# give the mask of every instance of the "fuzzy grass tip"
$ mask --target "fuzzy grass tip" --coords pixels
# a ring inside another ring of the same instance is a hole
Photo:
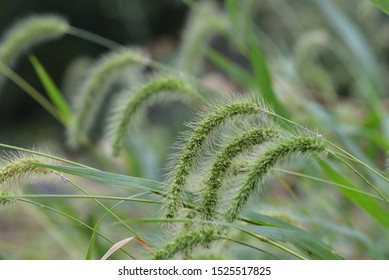
[[[46,159],[38,158],[32,155],[23,154],[19,153],[10,154],[3,158],[0,167],[0,193],[3,195],[15,195],[19,193],[20,187],[24,185],[29,183],[33,183],[37,181],[46,181],[50,180],[54,172],[48,169],[34,164],[35,163],[48,164],[52,164]],[[0,200],[3,205],[7,200],[6,198]]]
[[[129,124],[133,118],[150,99],[163,92],[172,94],[174,93],[191,94],[196,95],[196,90],[188,81],[175,77],[161,77],[153,79],[129,94],[126,92],[124,97],[120,97],[120,102],[124,104],[116,112],[112,122],[113,129],[112,134],[112,145],[113,155],[117,156],[122,148],[123,144]]]
[[[324,140],[318,137],[294,136],[290,138],[276,143],[273,147],[268,150],[256,161],[254,163],[250,169],[247,178],[230,203],[225,213],[223,219],[227,222],[233,222],[238,216],[241,210],[259,183],[263,183],[264,179],[277,164],[287,161],[291,156],[300,155],[311,155],[323,153],[325,152],[325,145]]]
[[[72,147],[77,148],[82,140],[88,133],[92,126],[99,109],[102,103],[118,72],[129,66],[136,66],[145,65],[148,61],[148,56],[143,52],[137,49],[125,47],[102,56],[92,67],[87,77],[83,82],[80,88],[75,105],[75,109],[74,116],[70,123],[68,130],[68,144]]]
[[[215,217],[217,205],[219,201],[219,191],[226,176],[227,171],[231,165],[234,158],[244,151],[254,147],[254,146],[259,145],[272,139],[278,134],[278,131],[272,128],[254,128],[231,140],[227,146],[217,155],[210,172],[210,175],[205,184],[202,193],[201,202],[197,210],[203,216],[201,217],[207,220],[211,220]]]
[[[197,246],[201,245],[205,247],[209,246],[211,242],[218,240],[220,238],[215,229],[206,227],[204,227],[199,230],[189,231],[182,234],[177,237],[171,242],[167,244],[156,252],[153,256],[153,259],[158,260],[165,260],[170,259],[179,253],[185,253],[187,254]]]
[[[70,26],[66,20],[58,16],[52,15],[34,15],[21,20],[15,24],[5,33],[0,41],[0,61],[10,67],[13,67],[22,54],[36,45],[47,41],[59,38],[68,32]],[[4,81],[3,76],[0,76],[0,89]]]
[[[209,114],[195,126],[191,135],[183,148],[177,164],[176,164],[172,173],[173,175],[173,179],[168,192],[167,197],[168,201],[166,207],[166,217],[171,219],[175,217],[180,206],[182,197],[181,196],[186,184],[187,178],[194,164],[195,160],[207,138],[216,127],[225,121],[238,115],[254,115],[259,113],[261,104],[251,101],[240,100],[224,106],[217,108]]]

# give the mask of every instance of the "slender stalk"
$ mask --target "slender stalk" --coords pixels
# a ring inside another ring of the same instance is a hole
[[[26,153],[40,156],[58,161],[69,164],[74,166],[86,168],[90,169],[94,169],[94,168],[75,162],[58,157],[50,155],[40,152],[27,149],[10,145],[0,143],[0,147],[17,151],[25,152]]]
[[[299,254],[284,246],[278,243],[260,235],[254,234],[249,233],[251,235],[256,238],[262,242],[268,243],[290,254],[298,258],[299,259],[303,260],[307,260],[305,257]],[[247,233],[249,232],[245,232]]]
[[[389,178],[387,178],[382,174],[378,171],[351,154],[327,139],[323,138],[323,142],[324,141],[328,144],[347,156],[352,160],[357,163],[363,166],[378,176],[385,181],[389,183]],[[307,132],[312,135],[317,136],[315,137],[321,136],[305,127],[292,121],[277,114],[273,112],[266,110],[262,110],[267,114],[269,114],[274,116],[301,129]],[[335,155],[335,152],[329,149],[326,150],[333,155]]]
[[[378,190],[373,184],[358,171],[348,163],[344,160],[338,156],[334,154],[332,155],[339,160],[347,166],[358,176],[368,184],[389,206],[389,200],[385,197],[383,193]]]
[[[137,237],[141,239],[142,239],[138,233],[124,222],[122,219],[113,212],[104,204],[97,199],[91,198],[108,212],[116,219],[125,227],[130,231]],[[67,179],[70,184],[71,184],[86,195],[88,196],[92,196],[80,186],[74,182],[68,179]],[[57,173],[59,172],[54,171]]]
[[[122,46],[122,45],[116,42],[91,32],[72,26],[69,27],[68,34],[71,35],[81,38],[88,41],[96,43],[98,45],[106,47],[109,49],[114,49]]]
[[[66,127],[66,120],[64,120],[55,107],[38,91],[34,88],[25,80],[10,68],[6,65],[0,61],[0,72],[4,74],[6,76],[11,80],[23,90],[39,104],[46,110],[57,120]]]
[[[358,189],[352,188],[348,186],[327,180],[301,173],[282,169],[276,168],[274,168],[274,170],[280,172],[300,177],[300,178],[304,178],[332,185],[337,187],[340,188],[352,191],[356,193],[364,195],[378,200],[385,201],[382,197],[371,194]]]
[[[35,194],[5,195],[1,195],[0,193],[0,200],[3,199],[14,199],[19,200],[23,198],[46,198],[67,199],[96,199],[105,200],[122,201],[126,201],[144,203],[157,204],[161,204],[161,202],[151,200],[143,199],[139,199],[128,197],[105,196],[87,195],[71,195],[43,194]]]
[[[92,231],[94,230],[94,228],[72,216],[63,212],[59,210],[40,203],[22,198],[18,200],[19,201],[38,206],[41,208],[49,210],[67,218],[88,229]],[[115,244],[115,242],[110,239],[102,233],[98,231],[97,230],[97,234],[101,237],[107,241],[112,244]],[[121,249],[124,253],[133,259],[135,258],[128,253]]]

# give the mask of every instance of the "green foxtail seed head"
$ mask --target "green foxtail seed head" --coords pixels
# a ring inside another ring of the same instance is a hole
[[[14,153],[16,154],[11,154],[2,159],[2,163],[0,166],[0,193],[4,195],[5,194],[18,194],[20,187],[26,184],[31,183],[42,180],[46,181],[50,180],[53,176],[53,172],[46,168],[35,165],[32,163],[51,163],[46,159],[42,159],[28,154]],[[3,204],[8,200],[6,199],[2,199],[1,202]]]
[[[118,50],[113,51],[99,59],[91,69],[87,77],[83,82],[80,88],[75,105],[74,117],[70,124],[68,132],[68,143],[73,147],[78,147],[80,140],[87,135],[93,124],[93,122],[104,99],[105,95],[108,91],[118,72],[129,66],[140,66],[148,63],[148,58],[146,54],[137,49],[131,48],[122,48]]]
[[[291,156],[300,155],[311,155],[325,152],[325,145],[323,139],[318,137],[298,136],[294,136],[279,142],[278,142],[271,148],[265,152],[259,158],[251,167],[246,180],[233,198],[223,215],[226,222],[232,222],[237,218],[241,210],[259,183],[261,183],[274,167],[279,163],[287,161]]]
[[[196,158],[207,138],[216,127],[229,119],[239,115],[254,115],[259,113],[259,108],[263,105],[258,102],[243,100],[239,100],[230,104],[217,108],[202,119],[199,123],[194,126],[194,129],[183,148],[177,164],[176,164],[172,173],[173,177],[171,185],[167,196],[168,202],[166,208],[166,218],[174,218],[181,203],[181,196],[186,184],[187,178]]]
[[[209,246],[211,242],[218,240],[219,238],[216,230],[212,228],[204,227],[199,230],[189,231],[179,235],[171,242],[167,244],[153,254],[153,259],[160,260],[165,260],[169,259],[173,257],[179,253],[185,253],[187,254],[197,246],[201,245],[205,247]]]
[[[31,16],[18,22],[4,34],[0,41],[0,63],[3,63],[12,68],[20,56],[26,51],[38,44],[61,37],[66,34],[70,27],[67,21],[60,17],[52,15],[39,15]],[[0,89],[4,80],[3,76],[0,76]]]
[[[219,191],[226,176],[226,173],[232,163],[234,158],[244,151],[254,147],[272,139],[277,135],[277,130],[270,128],[254,128],[231,140],[227,146],[218,154],[212,166],[208,180],[206,182],[202,191],[202,200],[197,209],[204,219],[211,220],[215,217],[217,205],[219,200]]]
[[[140,109],[152,98],[159,94],[164,93],[171,95],[172,94],[189,94],[196,95],[196,89],[189,83],[181,78],[173,77],[161,77],[159,78],[151,79],[150,81],[129,94],[126,93],[124,97],[119,97],[122,104],[116,112],[112,122],[113,129],[112,134],[112,145],[113,153],[116,157],[121,150],[126,134],[128,125]]]

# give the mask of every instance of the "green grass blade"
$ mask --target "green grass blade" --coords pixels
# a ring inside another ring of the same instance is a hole
[[[341,193],[363,210],[372,216],[376,220],[386,227],[389,227],[389,214],[388,210],[380,206],[377,201],[376,201],[370,197],[358,192],[351,191],[346,188],[338,188]],[[354,189],[360,189],[348,179],[329,164],[324,161],[320,161],[319,163],[321,167],[326,174],[334,183],[344,185]]]
[[[93,251],[95,246],[97,235],[97,231],[99,226],[99,222],[94,228],[92,234],[88,247],[87,253],[85,259],[86,260],[92,260],[93,256]]]
[[[117,203],[116,204],[104,213],[104,214],[99,220],[93,229],[92,235],[90,240],[87,252],[85,259],[88,260],[92,260],[93,256],[93,252],[96,242],[98,230],[105,217],[112,212],[112,211],[117,205],[121,204],[122,201]]]
[[[38,203],[39,202],[23,199],[19,199],[19,201],[20,201],[34,205],[38,206],[44,209],[51,211],[64,217],[80,225],[81,226],[93,231],[94,229],[90,226],[82,221],[74,217],[73,216],[59,210],[51,207],[44,204]],[[116,244],[104,234],[98,231],[95,233],[101,237],[111,244]],[[123,250],[124,253],[130,257],[133,258],[131,255]]]
[[[298,258],[299,254],[277,243],[277,242],[290,243],[304,254],[307,258],[314,259],[343,259],[336,254],[316,237],[308,233],[303,230],[290,225],[286,228],[281,228],[280,225],[286,225],[279,221],[277,222],[275,218],[268,217],[268,220],[262,221],[256,220],[257,225],[248,225],[248,226],[237,224],[229,224],[221,222],[205,221],[186,219],[161,219],[155,218],[127,219],[126,222],[137,223],[143,223],[182,222],[182,223],[194,221],[203,223],[228,227],[237,229],[245,233],[253,236],[263,241],[275,246]],[[266,223],[270,224],[273,223],[278,227],[266,226],[257,226],[262,223]],[[262,236],[268,239],[261,239]]]
[[[88,248],[86,258],[84,259],[89,260],[91,260],[93,257],[93,251],[96,243],[96,239],[98,235],[98,230],[101,224],[107,215],[113,212],[111,211],[118,206],[126,200],[121,200],[106,211],[101,217],[95,226],[92,234]],[[136,199],[135,197],[139,195],[135,195],[128,198],[129,199]]]
[[[260,49],[260,45],[257,39],[254,35],[253,31],[251,31],[248,36],[249,36],[248,42],[249,44],[249,56],[254,72],[256,82],[257,86],[260,90],[265,101],[274,109],[276,113],[282,116],[287,116],[287,113],[282,105],[279,101],[273,89],[271,74],[267,64],[264,56]]]
[[[51,169],[57,171],[93,180],[101,182],[106,184],[123,187],[131,189],[133,188],[137,189],[141,189],[147,191],[158,194],[164,194],[167,186],[162,183],[146,179],[140,178],[119,174],[102,171],[97,169],[78,167],[73,167],[41,164],[35,163],[34,164]]]
[[[30,54],[29,59],[35,70],[50,99],[59,111],[62,119],[67,124],[70,119],[72,114],[69,106],[66,101],[63,97],[60,91],[51,78],[43,66],[39,61],[34,55]]]
[[[286,241],[292,243],[296,247],[300,249],[307,257],[314,259],[338,259],[339,257],[330,250],[326,245],[322,244],[321,240],[317,237],[307,232],[302,229],[279,219],[272,217],[253,212],[249,212],[245,218],[242,218],[242,220],[248,223],[253,225],[260,226],[258,233],[264,236],[273,240],[284,242]],[[282,237],[281,232],[285,235],[283,240]],[[266,228],[263,233],[262,228]],[[277,229],[282,230],[278,233]]]
[[[114,173],[103,171],[96,169],[84,167],[74,167],[33,163],[33,164],[51,169],[60,172],[93,180],[110,185],[119,187],[123,187],[129,189],[137,189],[150,192],[158,195],[164,197],[167,192],[168,186],[160,182],[155,181],[147,179],[130,176]],[[184,204],[187,207],[192,208],[193,202],[195,199],[195,194],[188,192],[184,195],[187,200]]]
[[[302,230],[297,227],[289,223],[279,219],[266,215],[265,215],[251,211],[251,212],[247,213],[245,217],[241,218],[241,220],[249,224],[260,226],[268,226],[292,230]]]
[[[167,192],[168,186],[160,182],[155,181],[142,178],[135,177],[114,173],[103,171],[97,169],[82,167],[74,167],[33,163],[33,164],[51,169],[56,171],[81,177],[93,180],[110,185],[119,187],[123,187],[129,189],[138,189],[156,194],[164,197]],[[187,200],[184,204],[187,207],[192,208],[193,202],[195,199],[195,194],[188,192],[184,195]]]
[[[233,62],[221,54],[209,48],[208,48],[203,51],[208,59],[209,59],[223,71],[228,74],[231,78],[243,86],[250,88],[255,88],[255,81],[252,77],[250,73],[245,69]]]
[[[38,198],[62,199],[90,199],[107,200],[120,201],[135,202],[142,203],[157,204],[161,204],[162,202],[154,200],[143,199],[139,199],[131,197],[104,196],[88,195],[84,195],[52,194],[32,194],[8,195],[0,194],[0,199],[14,199],[12,200],[23,198]]]
[[[56,108],[38,91],[34,88],[24,79],[9,67],[5,64],[0,61],[0,73],[4,75],[10,79],[11,80],[26,93],[32,98],[57,120],[62,124],[64,124],[64,122],[58,112]]]
[[[228,12],[230,18],[233,24],[232,26],[234,27],[237,26],[238,10],[239,6],[238,5],[238,1],[236,0],[226,0],[225,3],[225,7]]]
[[[268,255],[274,259],[277,260],[281,260],[281,258],[280,258],[275,255],[260,248],[246,243],[239,240],[233,238],[229,238],[224,236],[220,237],[224,240],[232,242],[248,248],[258,251],[264,254]]]
[[[328,236],[330,232],[338,235],[349,240],[356,240],[364,245],[376,258],[383,258],[378,252],[377,247],[372,238],[366,234],[357,229],[335,223],[330,222],[314,216],[315,223],[319,224],[323,230],[322,235]],[[250,224],[262,226],[268,226],[285,229],[298,231],[302,229],[295,226],[283,220],[251,211],[247,213],[245,217],[240,220]],[[310,217],[297,215],[293,214],[292,218],[299,224],[303,223],[306,224],[312,224],[312,218]],[[316,240],[319,242],[321,240]]]
[[[389,15],[389,0],[371,0],[371,2],[372,2],[377,6],[383,11],[387,14]]]
[[[270,240],[280,242],[287,243],[291,244],[302,252],[307,258],[311,259],[320,260],[338,260],[343,258],[332,252],[332,250],[321,242],[308,233],[304,232],[301,230],[294,230],[271,227],[263,226],[258,227],[252,226],[242,227],[242,231],[258,234]]]
[[[362,190],[353,188],[346,185],[344,185],[328,180],[312,176],[302,173],[300,173],[288,170],[280,169],[275,168],[274,170],[287,174],[294,175],[301,178],[304,178],[318,182],[324,183],[338,188],[341,188],[349,190],[351,192],[355,192],[374,199],[381,201],[385,201],[382,197],[366,192]]]
[[[360,31],[344,13],[339,9],[329,0],[325,1],[319,0],[312,0],[318,6],[333,28],[351,51],[356,59],[359,61],[360,65],[364,70],[365,74],[374,85],[378,93],[382,88],[379,83],[380,71],[378,67],[378,64],[373,51],[369,43]]]

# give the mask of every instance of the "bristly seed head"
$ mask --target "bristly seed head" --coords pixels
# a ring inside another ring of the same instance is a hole
[[[183,79],[171,76],[173,77],[161,77],[153,79],[134,91],[127,94],[127,92],[120,97],[119,101],[125,104],[119,105],[120,109],[115,112],[112,123],[113,128],[112,135],[112,147],[114,156],[118,155],[122,147],[129,124],[136,116],[136,115],[148,101],[157,95],[162,93],[170,95],[178,94],[184,97],[184,95],[196,95],[196,90],[190,83]]]
[[[140,50],[133,48],[123,48],[113,51],[101,57],[91,69],[88,76],[83,82],[80,88],[75,105],[75,109],[74,118],[71,120],[68,131],[68,141],[69,145],[76,148],[85,137],[93,126],[96,116],[105,96],[115,80],[116,74],[128,66],[138,67],[142,67],[149,62],[148,56]]]
[[[297,136],[293,136],[293,137],[276,143],[273,147],[268,150],[253,164],[245,181],[242,186],[237,192],[223,216],[226,222],[232,222],[237,218],[241,210],[258,184],[265,179],[265,178],[277,164],[285,161],[292,156],[299,155],[313,155],[323,153],[325,152],[325,144],[323,140],[317,137]]]
[[[22,54],[36,45],[41,43],[61,37],[68,32],[70,26],[67,21],[60,17],[52,15],[37,15],[35,16],[31,16],[18,22],[6,32],[0,41],[0,63],[3,63],[12,68]],[[0,75],[0,90],[5,80],[4,76]]]
[[[169,192],[167,196],[168,200],[166,215],[167,218],[173,218],[176,216],[178,208],[180,207],[182,190],[184,190],[187,178],[201,149],[207,138],[215,128],[225,121],[238,115],[253,115],[258,114],[257,110],[259,105],[257,102],[244,100],[240,100],[216,109],[208,115],[195,126],[194,130],[183,149],[177,164],[174,169],[173,174],[173,178]]]
[[[203,191],[202,200],[197,209],[204,219],[211,220],[216,216],[216,208],[219,201],[219,191],[222,186],[223,182],[227,175],[227,172],[232,163],[234,158],[244,151],[254,147],[254,146],[259,145],[274,138],[278,133],[274,128],[255,128],[245,132],[241,135],[231,140],[227,146],[218,154],[214,163],[211,169],[209,178],[204,185]]]
[[[54,173],[50,170],[46,168],[33,164],[36,163],[47,163],[45,164],[52,163],[44,158],[38,158],[32,155],[20,154],[19,153],[7,156],[6,159],[3,159],[3,163],[0,167],[0,193],[3,195],[14,195],[18,194],[21,186],[28,183],[32,183],[38,180],[41,181],[47,181],[51,179]],[[0,201],[3,205],[11,200],[3,197]]]
[[[187,253],[191,250],[200,245],[207,247],[214,241],[218,240],[219,238],[217,231],[214,228],[203,227],[199,230],[197,230],[186,232],[180,235],[174,240],[166,245],[160,249],[153,255],[153,259],[158,260],[165,260],[169,259],[173,257],[179,253]]]

